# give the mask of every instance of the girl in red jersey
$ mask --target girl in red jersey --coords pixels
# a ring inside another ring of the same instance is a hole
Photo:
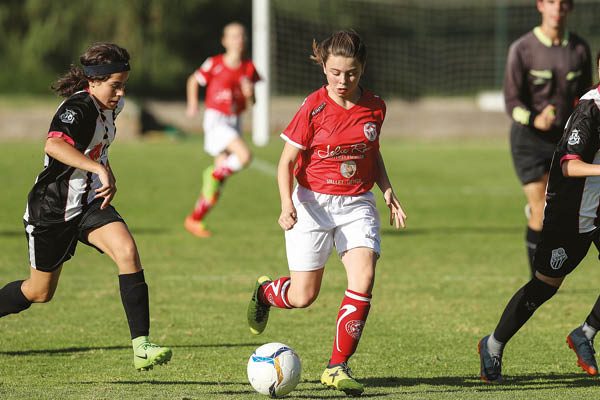
[[[251,160],[251,152],[241,135],[241,114],[245,109],[248,102],[254,103],[254,83],[260,79],[251,60],[244,57],[246,41],[246,33],[243,25],[236,22],[224,26],[222,43],[226,53],[208,58],[187,80],[187,115],[193,118],[198,112],[198,85],[206,86],[206,94],[204,120],[204,150],[214,158],[214,164],[204,170],[201,194],[192,213],[186,218],[184,226],[191,233],[199,237],[207,237],[211,235],[202,222],[205,216],[216,203],[219,197],[221,187],[225,179],[248,165]]]
[[[364,389],[351,375],[347,362],[356,349],[369,311],[376,263],[380,253],[379,218],[371,188],[376,183],[383,193],[385,201],[390,209],[390,223],[397,228],[404,227],[406,216],[391,186],[379,148],[379,137],[386,110],[385,103],[371,92],[359,86],[366,60],[366,47],[354,31],[339,31],[319,44],[313,42],[313,60],[322,67],[328,83],[307,97],[289,125],[281,135],[285,142],[278,168],[278,181],[282,209],[278,224],[285,230],[287,254],[290,276],[272,280],[265,276],[259,277],[248,309],[248,322],[253,333],[260,334],[265,329],[270,307],[287,308],[307,308],[318,296],[326,261],[334,245],[347,272],[348,284],[338,315],[332,354],[328,365],[321,378],[322,383],[351,395],[360,395]],[[298,184],[292,192],[294,174]]]

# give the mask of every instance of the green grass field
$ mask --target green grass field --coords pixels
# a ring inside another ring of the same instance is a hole
[[[265,334],[253,338],[245,323],[245,311],[254,279],[263,272],[275,276],[287,273],[282,232],[277,224],[279,206],[275,178],[266,170],[254,167],[230,179],[218,208],[208,217],[215,236],[201,241],[183,230],[182,223],[199,189],[200,171],[209,161],[197,139],[180,142],[115,143],[111,149],[111,163],[117,174],[119,191],[113,203],[128,222],[139,246],[150,289],[153,340],[174,348],[172,363],[141,374],[133,370],[128,329],[120,301],[115,268],[110,259],[80,244],[75,257],[65,265],[55,300],[0,320],[0,399],[262,399],[246,381],[246,361],[256,346],[277,340],[294,347],[303,360],[303,380],[288,398],[341,398],[340,393],[322,388],[318,380],[331,351],[335,319],[345,285],[345,273],[336,256],[330,259],[319,299],[307,310],[273,311]],[[511,294],[528,279],[523,240],[524,230],[523,199],[504,141],[464,141],[421,142],[391,139],[383,142],[383,153],[396,190],[409,216],[407,230],[398,232],[386,226],[382,231],[383,246],[371,312],[359,349],[351,363],[356,376],[367,385],[365,397],[397,399],[536,399],[597,398],[598,380],[586,377],[576,366],[574,354],[565,345],[565,335],[584,319],[598,294],[599,272],[594,250],[566,282],[560,293],[540,310],[506,348],[504,366],[507,384],[488,387],[479,382],[478,339],[492,330]],[[1,143],[0,170],[2,175],[0,195],[0,284],[28,276],[26,243],[21,222],[26,196],[42,164],[42,143]],[[256,149],[256,158],[275,165],[282,144],[276,139],[269,147]],[[385,213],[380,192],[376,191],[381,211]]]

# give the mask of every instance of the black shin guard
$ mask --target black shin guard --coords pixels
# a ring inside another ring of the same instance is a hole
[[[0,290],[0,317],[7,316],[5,315],[18,313],[29,308],[32,302],[27,299],[21,289],[21,285],[25,281],[22,280],[9,283]]]
[[[531,229],[528,225],[525,239],[526,245],[528,258],[531,275],[532,279],[535,276],[534,257],[536,249],[541,240],[541,232]]]
[[[516,292],[507,305],[494,332],[495,339],[504,344],[508,342],[512,337],[527,321],[534,313],[537,308],[552,297],[557,292],[558,288],[552,286],[534,277],[525,285]]]
[[[127,318],[132,339],[141,336],[149,336],[149,304],[148,287],[145,281],[143,270],[132,274],[119,275],[119,280],[121,297]]]
[[[600,331],[600,297],[599,297],[593,307],[585,322],[590,326],[595,329],[599,331]]]

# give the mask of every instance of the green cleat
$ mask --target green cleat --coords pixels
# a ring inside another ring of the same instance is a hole
[[[256,335],[261,334],[264,330],[268,321],[270,306],[269,304],[264,304],[259,301],[258,293],[261,286],[272,281],[268,276],[260,276],[257,280],[252,296],[248,306],[247,315],[248,324],[252,333]]]
[[[351,371],[346,362],[339,364],[328,366],[323,373],[321,377],[321,383],[326,386],[343,392],[349,396],[360,396],[364,391],[364,386],[355,380],[351,375]]]
[[[163,347],[149,342],[147,336],[141,336],[132,340],[134,351],[134,367],[140,371],[146,371],[152,369],[154,365],[159,365],[168,363],[172,356],[172,350],[167,347]]]

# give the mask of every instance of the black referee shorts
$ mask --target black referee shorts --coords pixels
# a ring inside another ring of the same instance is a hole
[[[514,122],[511,127],[510,138],[511,151],[514,167],[518,177],[523,185],[540,180],[545,174],[549,172],[552,159],[556,147],[555,134],[547,133],[548,137],[544,137],[545,134],[527,126]]]
[[[102,199],[97,199],[84,209],[82,214],[70,221],[62,223],[47,225],[31,225],[26,221],[24,221],[26,237],[28,242],[29,256],[31,266],[40,271],[49,272],[55,270],[63,263],[67,261],[74,255],[78,241],[102,251],[87,241],[87,235],[90,230],[106,225],[112,222],[125,222],[115,209],[111,205],[101,211]]]
[[[577,233],[567,233],[563,230],[553,230],[544,228],[542,232],[541,241],[537,247],[534,258],[534,265],[535,269],[544,275],[552,277],[561,277],[565,276],[574,270],[586,256],[591,244],[595,243],[596,247],[600,250],[600,227],[590,232],[581,234]]]

